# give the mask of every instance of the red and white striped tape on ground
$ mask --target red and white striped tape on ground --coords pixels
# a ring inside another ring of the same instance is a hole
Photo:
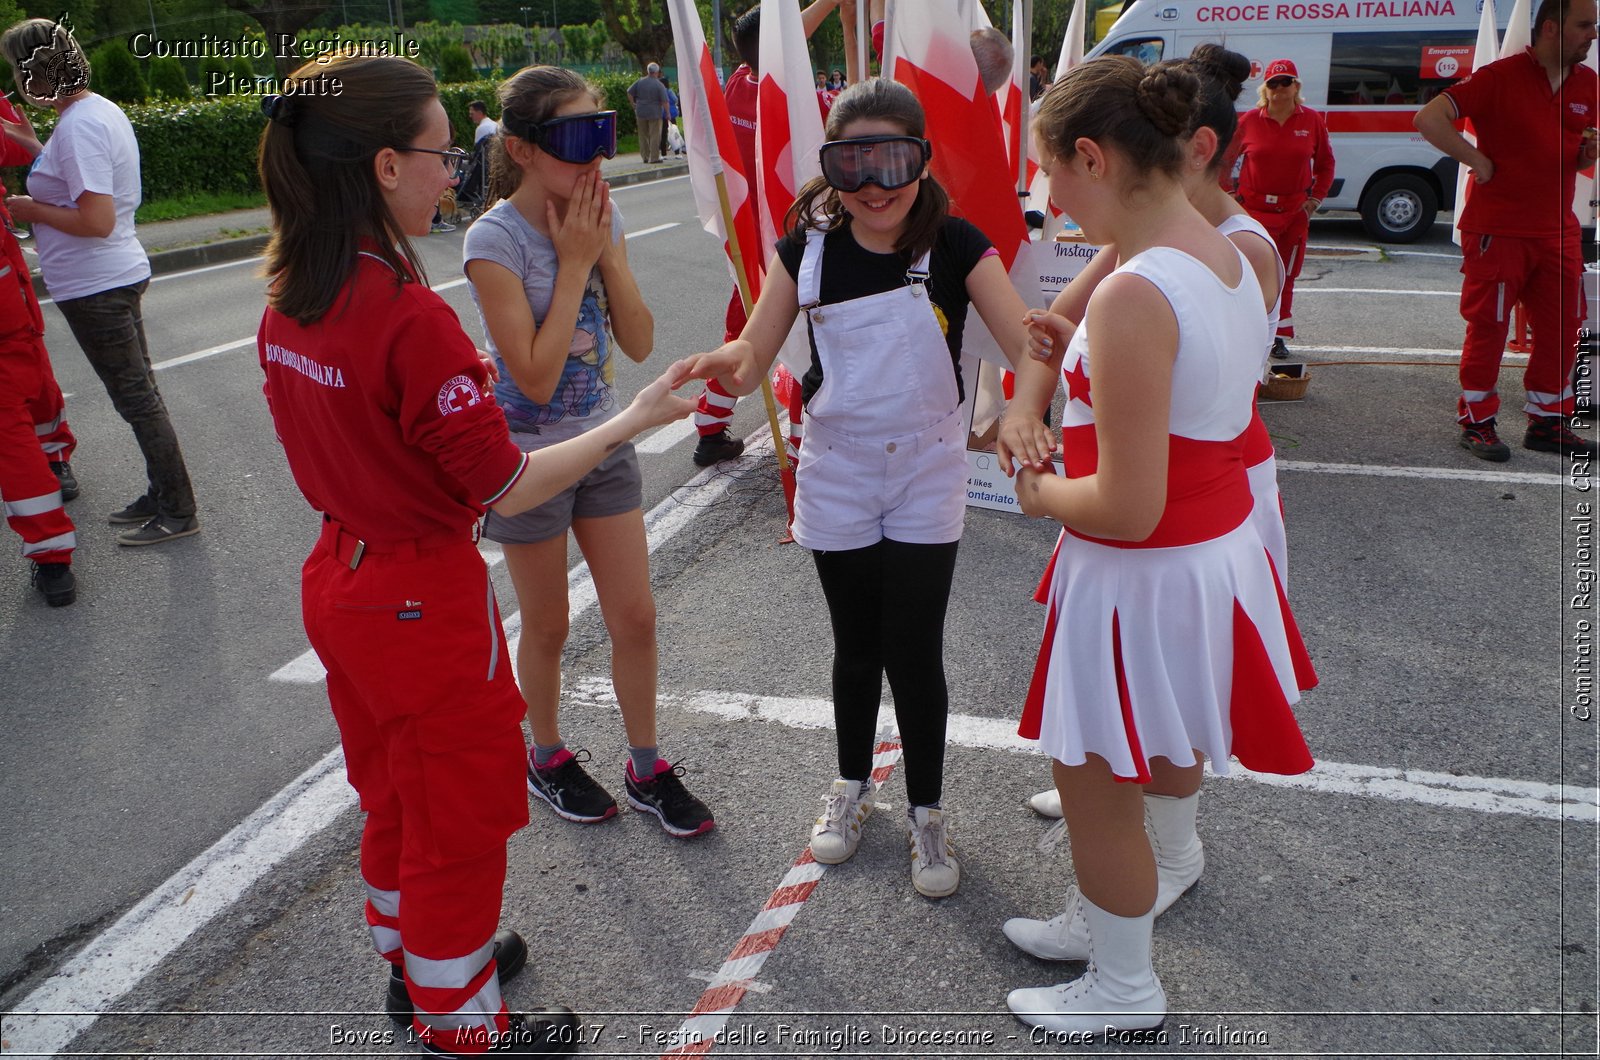
[[[767,961],[829,867],[814,861],[808,845],[779,883],[763,907],[744,932],[685,1019],[668,1040],[678,1043],[661,1055],[661,1060],[707,1055],[716,1047],[717,1039]],[[875,748],[871,778],[876,788],[888,780],[901,756],[901,742],[886,729]]]

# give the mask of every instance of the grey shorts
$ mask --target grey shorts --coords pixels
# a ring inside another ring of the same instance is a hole
[[[634,446],[626,442],[577,482],[548,501],[517,516],[505,518],[490,511],[485,522],[484,537],[501,544],[528,544],[540,542],[565,534],[575,519],[600,518],[622,514],[642,507],[642,479]],[[519,435],[513,434],[513,441],[519,441]]]

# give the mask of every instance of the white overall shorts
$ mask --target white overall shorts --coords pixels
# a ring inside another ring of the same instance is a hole
[[[843,302],[819,305],[820,279],[825,231],[810,229],[797,281],[800,306],[807,314],[824,380],[805,411],[805,439],[798,462],[793,537],[805,548],[824,552],[865,548],[885,538],[904,543],[937,544],[958,541],[963,531],[967,473],[958,389],[948,346],[927,290],[929,252],[907,272],[908,286]]]

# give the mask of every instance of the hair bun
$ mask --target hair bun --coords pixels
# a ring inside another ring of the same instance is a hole
[[[1196,75],[1182,69],[1164,64],[1152,68],[1143,75],[1138,84],[1136,98],[1139,111],[1156,130],[1165,136],[1174,137],[1185,131],[1192,120],[1197,101],[1200,84]]]
[[[1205,76],[1217,82],[1223,89],[1230,101],[1236,101],[1240,95],[1244,84],[1250,78],[1251,66],[1249,59],[1243,55],[1212,42],[1201,43],[1194,49],[1188,60]]]
[[[270,94],[262,97],[260,105],[262,112],[269,120],[288,127],[294,127],[299,116],[295,101],[290,97],[277,94]]]

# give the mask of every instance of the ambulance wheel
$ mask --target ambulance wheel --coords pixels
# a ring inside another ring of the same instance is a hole
[[[1438,195],[1426,178],[1406,173],[1395,173],[1374,182],[1363,197],[1360,210],[1366,231],[1375,239],[1387,243],[1411,243],[1431,229],[1438,211]]]

